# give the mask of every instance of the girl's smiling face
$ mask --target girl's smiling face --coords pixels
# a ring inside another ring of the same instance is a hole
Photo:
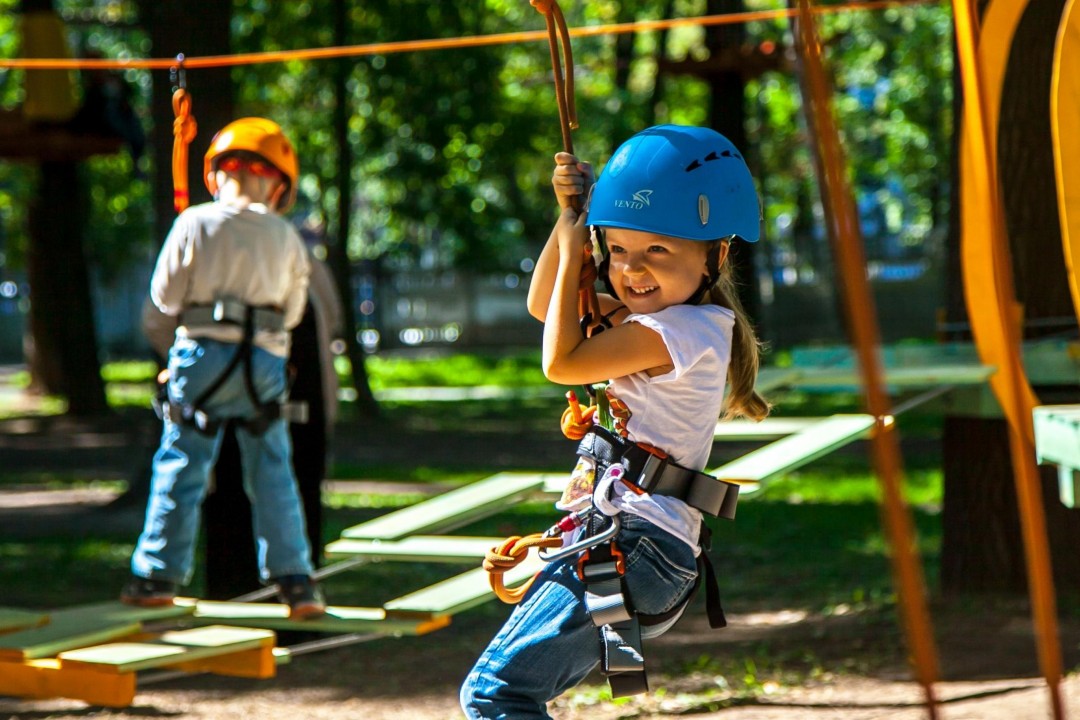
[[[609,278],[620,299],[632,313],[653,313],[673,305],[685,302],[697,291],[707,274],[706,264],[708,243],[700,242],[629,229],[609,227],[604,229],[605,239],[610,257]],[[721,252],[721,264],[726,253]]]

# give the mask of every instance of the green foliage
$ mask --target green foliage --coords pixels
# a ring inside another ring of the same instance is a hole
[[[373,389],[400,387],[450,386],[459,387],[493,385],[509,387],[546,386],[551,384],[542,374],[539,351],[498,357],[472,354],[457,354],[448,356],[411,358],[375,355],[369,358],[366,364]]]

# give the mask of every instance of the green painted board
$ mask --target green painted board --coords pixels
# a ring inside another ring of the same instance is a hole
[[[376,561],[469,562],[482,559],[489,550],[502,544],[506,538],[462,536],[440,536],[418,535],[395,541],[372,539],[342,539],[326,544],[323,555],[333,559],[360,556]]]
[[[1059,494],[1061,501],[1066,507],[1074,508],[1080,505],[1080,405],[1055,405],[1035,407],[1033,413],[1036,453],[1039,464],[1054,464],[1058,466],[1059,476]]]
[[[863,414],[832,416],[799,432],[771,443],[709,472],[720,479],[740,483],[762,483],[774,477],[794,470],[857,439],[866,436],[875,425],[875,417]]]
[[[892,389],[909,389],[929,388],[947,385],[978,385],[986,382],[995,369],[992,367],[980,365],[947,365],[921,366],[887,368],[884,373],[884,383]],[[812,388],[820,390],[857,389],[861,387],[862,377],[854,368],[805,368],[802,374],[792,385],[802,388]]]
[[[130,642],[112,643],[62,652],[58,656],[62,667],[93,665],[106,668],[113,672],[131,672],[253,649],[273,644],[275,640],[275,634],[271,630],[218,626],[205,627],[164,633],[157,640],[146,642]]]
[[[730,440],[757,440],[778,438],[799,432],[814,424],[821,422],[825,418],[817,417],[768,417],[759,422],[742,419],[718,422],[715,429],[715,439],[723,441]]]
[[[46,624],[49,620],[49,614],[20,609],[0,607],[0,633],[5,633],[26,628],[33,628]]]
[[[110,640],[139,631],[143,622],[183,617],[192,613],[194,608],[179,606],[170,606],[155,608],[141,608],[128,606],[116,601],[77,606],[49,612],[49,623],[43,626],[0,635],[0,658],[26,660],[53,656],[60,652]]]
[[[1033,412],[1036,452],[1040,463],[1052,463],[1080,470],[1080,405],[1053,405],[1036,407]]]
[[[437,616],[442,615],[450,616],[484,603],[496,597],[490,586],[490,574],[480,567],[396,599],[383,605],[388,613],[412,613]],[[526,580],[546,565],[535,553],[530,553],[527,559],[504,575],[504,582],[509,588]]]
[[[538,473],[501,473],[400,510],[389,513],[362,524],[345,529],[341,537],[352,539],[369,539],[396,540],[412,535],[438,531],[448,531],[498,511],[515,502],[543,486],[545,475]]]
[[[384,608],[345,607],[329,606],[325,616],[300,620],[289,620],[288,607],[282,604],[197,601],[194,616],[197,623],[227,624],[231,626],[263,628],[277,630],[300,630],[333,633],[374,632],[389,634],[422,634],[430,629],[421,621],[387,617]]]

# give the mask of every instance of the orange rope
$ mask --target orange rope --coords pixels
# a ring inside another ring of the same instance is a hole
[[[563,541],[560,537],[544,536],[539,533],[526,536],[511,536],[500,545],[488,551],[481,566],[490,573],[490,584],[496,596],[506,604],[516,604],[521,601],[535,580],[535,575],[517,588],[506,588],[503,578],[504,573],[519,565],[526,558],[530,547],[551,548],[561,546]]]
[[[492,34],[452,38],[404,41],[286,51],[276,51],[186,58],[185,66],[189,69],[226,67],[303,60],[313,60],[464,48],[531,42],[550,38],[547,30]],[[682,27],[715,26],[789,18],[798,12],[793,7],[780,9],[580,27],[567,30],[567,37],[589,37],[633,33]],[[176,65],[176,59],[107,59],[23,58],[19,59],[0,59],[0,68],[43,69],[170,69]],[[812,8],[815,15],[851,11],[866,11],[925,4],[942,4],[942,0],[870,0],[866,2],[853,2]]]
[[[575,154],[570,130],[578,128],[574,88],[574,65],[569,31],[563,14],[557,0],[530,0],[531,5],[545,17],[548,41],[556,94],[564,153]],[[589,328],[599,324],[602,313],[594,285],[597,275],[591,255],[591,247],[587,246],[583,261],[579,283],[578,314],[581,318],[589,317]],[[571,207],[579,213],[582,209],[582,202],[579,197],[571,198]],[[563,60],[560,64],[559,47],[561,39]]]
[[[174,140],[172,160],[172,169],[174,189],[174,208],[178,214],[186,209],[189,203],[188,166],[188,147],[197,134],[197,123],[191,113],[191,97],[184,88],[179,88],[173,93],[172,102],[175,117],[173,127]]]
[[[581,440],[593,426],[593,420],[597,409],[597,405],[591,405],[586,408],[580,404],[575,393],[570,389],[565,396],[569,406],[564,410],[560,422],[560,427],[564,435],[569,439],[576,441]]]

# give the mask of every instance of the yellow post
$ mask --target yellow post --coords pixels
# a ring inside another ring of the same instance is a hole
[[[876,473],[883,491],[883,517],[891,546],[894,578],[898,585],[904,629],[913,661],[915,677],[923,689],[928,716],[932,720],[938,717],[934,686],[938,675],[938,662],[929,615],[921,563],[915,548],[913,527],[902,494],[902,460],[891,412],[890,400],[884,388],[879,350],[880,343],[875,306],[866,275],[866,261],[856,209],[846,175],[846,162],[830,105],[831,92],[824,68],[821,48],[808,0],[798,0],[797,33],[807,118],[812,131],[822,184],[822,192],[833,248],[833,252],[843,287],[842,295],[851,340],[858,358],[867,411],[877,419],[877,427],[872,437]]]
[[[1035,459],[1032,411],[1037,402],[1022,365],[1019,314],[1011,272],[1011,260],[1004,232],[1004,218],[997,187],[996,154],[997,96],[993,110],[989,110],[976,53],[975,32],[976,13],[968,0],[953,0],[958,61],[964,95],[962,167],[966,172],[961,185],[965,225],[962,231],[962,253],[966,303],[975,341],[982,363],[998,368],[990,383],[1008,421],[1011,456],[1023,535],[1029,588],[1037,639],[1040,667],[1047,684],[1054,718],[1060,720],[1065,716],[1059,687],[1062,665],[1056,614],[1056,603],[1040,483]],[[991,84],[998,91],[1000,77],[995,77]],[[988,116],[996,120],[987,124]]]

